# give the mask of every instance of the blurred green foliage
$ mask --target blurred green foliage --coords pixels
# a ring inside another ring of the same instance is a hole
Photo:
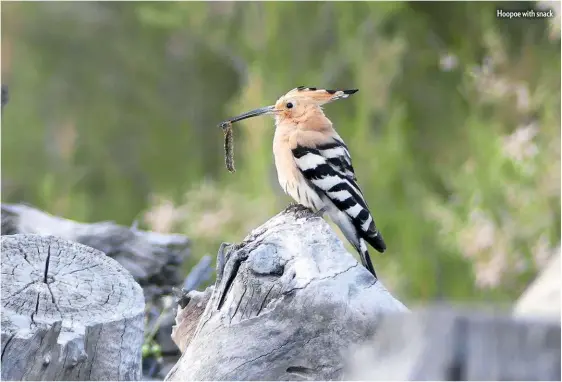
[[[238,241],[290,202],[277,185],[271,150],[274,122],[266,118],[249,120],[234,127],[237,173],[230,174],[224,168],[222,133],[216,124],[231,115],[269,104],[290,89],[300,85],[333,88],[359,87],[360,92],[351,99],[326,106],[326,112],[350,148],[359,181],[389,248],[383,256],[373,253],[375,266],[387,286],[407,302],[440,299],[508,302],[517,297],[551,253],[560,247],[560,20],[497,19],[496,9],[528,9],[540,6],[533,2],[421,2],[83,2],[23,3],[2,4],[3,83],[10,85],[11,98],[2,118],[2,201],[30,203],[49,212],[82,221],[112,220],[125,225],[139,218],[147,229],[187,233],[194,241],[194,257],[188,266],[207,253],[215,254],[221,241]]]

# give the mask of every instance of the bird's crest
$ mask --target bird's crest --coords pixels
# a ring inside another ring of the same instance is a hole
[[[312,104],[319,107],[327,103],[337,100],[347,98],[358,91],[358,89],[340,90],[319,89],[317,88],[300,86],[291,90],[286,94],[279,98],[274,105],[258,108],[239,115],[222,122],[219,126],[225,129],[231,124],[240,121],[250,118],[262,115],[274,115],[278,118],[283,117],[291,117],[295,110],[302,110],[302,105]],[[294,104],[296,100],[296,109]]]
[[[312,102],[318,105],[322,105],[336,100],[347,98],[358,91],[358,89],[342,90],[318,89],[320,88],[300,86],[289,91],[283,98],[290,98],[308,100],[306,101]]]

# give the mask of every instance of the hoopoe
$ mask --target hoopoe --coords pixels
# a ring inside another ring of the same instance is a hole
[[[293,89],[276,101],[275,105],[259,108],[230,119],[229,123],[262,115],[274,115],[276,127],[273,144],[274,159],[279,182],[284,191],[296,201],[320,215],[327,213],[360,255],[362,264],[376,277],[365,241],[381,253],[385,251],[386,246],[381,234],[378,230],[356,179],[349,150],[322,110],[322,105],[337,100],[347,98],[359,90],[328,90],[302,86]]]

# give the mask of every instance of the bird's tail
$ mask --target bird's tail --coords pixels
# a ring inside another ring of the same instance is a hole
[[[379,252],[382,253],[386,250],[386,245],[380,232],[375,228],[374,233],[371,231],[369,235],[365,235],[363,236],[366,241],[374,248]]]
[[[362,265],[376,278],[378,277],[377,276],[369,254],[365,240],[361,239],[359,239],[359,248],[357,248],[358,251],[361,259]]]

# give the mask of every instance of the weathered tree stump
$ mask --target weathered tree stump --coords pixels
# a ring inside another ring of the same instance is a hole
[[[2,304],[1,321],[1,376],[3,380],[138,380],[141,376],[141,351],[143,340],[143,322],[144,300],[142,290],[127,271],[114,260],[95,249],[50,236],[28,235],[14,235],[1,237],[2,281],[1,300]]]
[[[1,207],[1,227],[2,235],[25,234],[51,235],[86,245],[99,250],[118,261],[121,265],[131,273],[135,279],[143,288],[147,301],[156,299],[171,292],[173,287],[181,285],[185,275],[181,273],[181,265],[188,255],[189,240],[184,235],[163,234],[155,232],[138,230],[133,227],[120,226],[112,222],[100,222],[91,224],[81,223],[48,214],[29,206],[20,204],[13,205],[3,203]]]
[[[299,205],[290,207],[255,230],[241,244],[221,248],[217,264],[217,280],[215,287],[204,292],[190,292],[184,302],[185,308],[178,311],[178,325],[174,330],[174,340],[184,352],[177,364],[169,373],[165,380],[265,380],[340,379],[343,373],[345,351],[351,345],[372,337],[382,313],[405,312],[407,308],[391,296],[380,281],[376,279],[350,255],[325,221]]]
[[[561,373],[561,339],[560,322],[550,321],[516,319],[506,313],[503,314],[441,306],[415,311],[407,315],[391,315],[384,317],[373,339],[351,352],[346,369],[345,380],[379,380],[383,381],[396,380],[450,380],[454,381],[503,380],[511,381],[522,380],[543,380],[560,381]]]

